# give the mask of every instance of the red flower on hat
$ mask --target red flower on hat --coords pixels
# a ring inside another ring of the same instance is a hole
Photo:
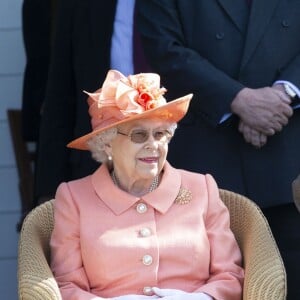
[[[149,78],[143,74],[139,74],[137,78],[136,85],[136,89],[138,93],[137,102],[139,104],[146,110],[152,109],[157,107],[163,104],[159,101],[163,98],[162,95],[166,92],[166,88],[161,88],[157,85],[157,81],[152,78],[149,81]]]

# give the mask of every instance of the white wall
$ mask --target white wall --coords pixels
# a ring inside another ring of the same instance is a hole
[[[20,200],[18,188],[17,174],[16,167],[6,112],[8,108],[21,108],[21,99],[23,75],[25,60],[22,35],[21,26],[21,12],[22,0],[1,0],[0,3],[0,235],[2,239],[0,246],[0,294],[2,299],[17,300],[17,281],[16,277],[17,269],[17,254],[18,234],[16,231],[16,225],[20,216]]]

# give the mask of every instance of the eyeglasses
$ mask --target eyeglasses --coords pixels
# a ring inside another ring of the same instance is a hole
[[[131,141],[134,143],[142,143],[146,142],[149,138],[150,135],[148,130],[142,129],[134,129],[128,134],[123,133],[119,131],[117,133],[122,135],[130,137]],[[167,130],[156,130],[152,132],[152,135],[153,137],[156,141],[164,143],[169,142],[172,137],[172,134]]]

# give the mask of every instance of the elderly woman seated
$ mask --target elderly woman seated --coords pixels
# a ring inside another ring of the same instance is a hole
[[[96,172],[85,178],[61,184],[57,189],[54,214],[55,222],[51,240],[51,267],[58,283],[63,299],[68,300],[99,299],[132,300],[137,299],[194,300],[198,299],[235,300],[241,299],[244,272],[241,266],[241,254],[229,225],[229,213],[219,197],[217,186],[212,176],[193,173],[172,167],[166,160],[169,142],[174,134],[177,122],[184,116],[187,111],[192,95],[187,95],[181,98],[168,102],[163,96],[166,90],[160,87],[160,78],[158,74],[144,73],[126,77],[117,71],[110,69],[101,89],[88,95],[89,109],[93,131],[71,142],[68,146],[82,150],[90,150],[94,158],[102,164]]]

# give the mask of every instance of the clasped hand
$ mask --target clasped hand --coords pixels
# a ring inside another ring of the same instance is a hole
[[[280,132],[284,126],[288,124],[289,119],[293,114],[292,108],[290,107],[291,99],[285,94],[281,85],[275,85],[277,86],[254,89],[244,88],[236,96],[231,105],[232,111],[240,117],[239,131],[243,134],[245,141],[257,147],[261,147],[267,143],[267,136],[273,135],[277,132]]]

